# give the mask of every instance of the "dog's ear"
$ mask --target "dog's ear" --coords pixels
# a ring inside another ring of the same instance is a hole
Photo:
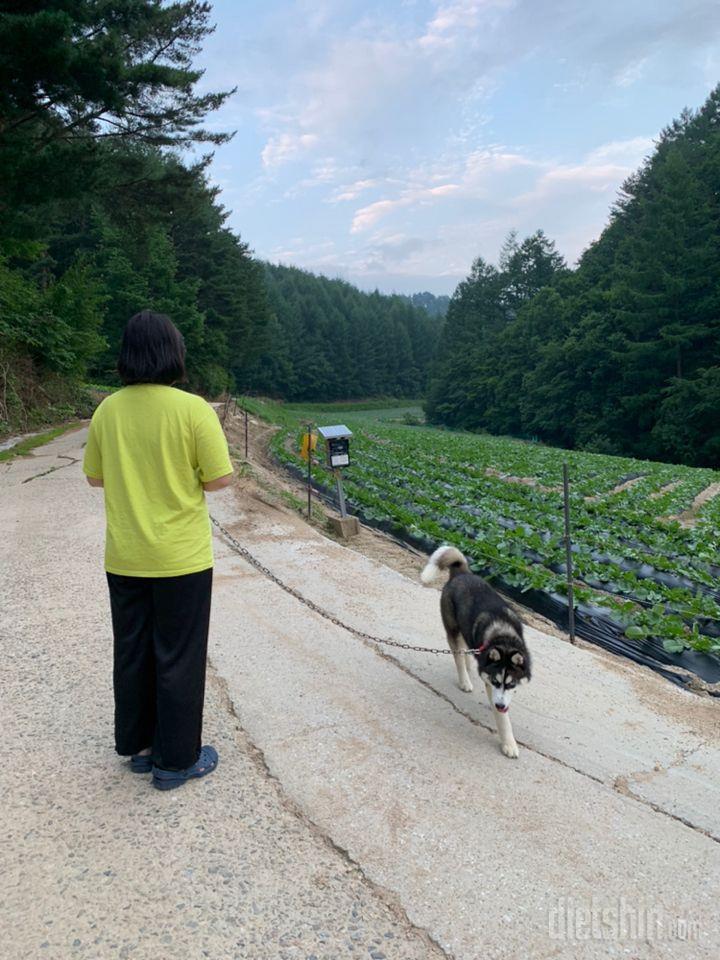
[[[512,663],[517,666],[523,666],[525,661],[524,657],[521,653],[517,652],[512,655],[511,660]]]
[[[488,659],[493,661],[497,661],[501,659],[501,652],[496,648],[494,647],[489,650]]]

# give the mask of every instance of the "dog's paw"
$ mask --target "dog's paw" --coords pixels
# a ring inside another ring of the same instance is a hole
[[[471,693],[474,688],[472,683],[468,678],[467,680],[459,682],[458,685],[461,691]]]
[[[519,750],[516,742],[514,740],[511,742],[506,742],[501,744],[501,749],[504,755],[509,758],[514,759],[518,758],[519,754]]]

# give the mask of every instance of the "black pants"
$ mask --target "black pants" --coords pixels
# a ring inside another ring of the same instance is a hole
[[[196,763],[201,745],[208,635],[213,570],[209,569],[189,575],[157,578],[131,577],[108,573],[114,642],[115,739],[117,752],[125,757],[152,746],[155,764],[166,769],[184,769]]]

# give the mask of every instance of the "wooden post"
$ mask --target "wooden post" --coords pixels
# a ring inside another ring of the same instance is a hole
[[[248,428],[249,419],[248,410],[245,408],[244,415],[245,444],[245,460],[248,461],[248,438],[249,426]]]
[[[568,604],[569,631],[571,643],[575,644],[576,640],[575,633],[574,602],[572,553],[570,525],[569,481],[568,464],[564,462],[563,467],[564,522],[566,557],[566,569]]]
[[[307,425],[307,510],[307,517],[309,522],[311,519],[312,491],[312,477],[311,473],[312,465],[312,423]]]

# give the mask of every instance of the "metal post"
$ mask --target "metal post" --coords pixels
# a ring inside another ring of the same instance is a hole
[[[569,631],[571,643],[575,643],[574,593],[573,588],[573,571],[570,526],[569,479],[568,464],[564,462],[563,467],[564,518],[566,557],[567,590],[568,600]]]
[[[248,426],[249,418],[247,409],[245,409],[244,414],[245,443],[245,460],[248,461]]]
[[[347,517],[347,513],[345,500],[341,477],[341,471],[335,468],[334,472],[336,481],[338,497],[340,508],[341,516],[343,519]]]
[[[307,516],[309,522],[311,518],[312,478],[311,472],[312,464],[312,424],[307,424],[307,463],[308,467],[307,476]]]

